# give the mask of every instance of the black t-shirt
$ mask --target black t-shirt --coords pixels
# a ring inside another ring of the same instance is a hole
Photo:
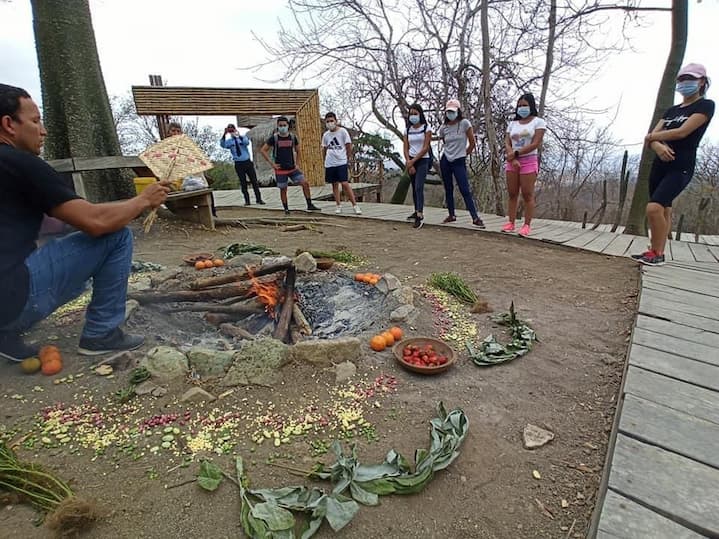
[[[299,142],[297,138],[293,133],[286,136],[277,135],[273,135],[266,140],[268,145],[274,148],[274,161],[281,166],[282,170],[288,171],[295,169],[294,147],[299,145]],[[277,140],[277,147],[275,147],[275,137]]]
[[[0,144],[0,276],[0,327],[12,322],[19,316],[27,300],[29,285],[29,273],[23,261],[36,249],[36,242],[44,214],[49,214],[52,209],[67,201],[79,198],[54,169],[39,157],[6,144]]]
[[[712,100],[702,98],[688,106],[676,105],[668,109],[662,116],[665,130],[679,128],[687,121],[692,114],[699,113],[705,115],[709,120],[686,137],[680,140],[664,141],[667,145],[673,149],[675,153],[674,161],[662,163],[673,168],[679,168],[693,172],[695,164],[697,148],[714,114],[715,104]]]

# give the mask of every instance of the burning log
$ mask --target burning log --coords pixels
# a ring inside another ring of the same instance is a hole
[[[296,272],[294,266],[290,266],[287,270],[285,282],[284,300],[276,328],[273,333],[273,337],[284,342],[287,342],[289,327],[293,312]]]
[[[218,314],[245,315],[261,313],[265,311],[265,306],[255,298],[250,299],[227,305],[221,305],[212,303],[196,304],[187,306],[173,307],[164,311],[168,313],[177,312],[204,312]]]
[[[312,331],[311,326],[302,312],[298,304],[295,302],[293,306],[292,314],[293,322],[298,326],[299,332],[303,335],[311,335]]]
[[[128,294],[128,298],[137,300],[141,304],[145,304],[176,302],[197,302],[217,300],[246,295],[251,292],[252,286],[246,284],[234,284],[208,290],[186,290],[162,292],[137,292]]]
[[[224,323],[219,326],[220,331],[225,335],[234,338],[250,340],[254,340],[255,337],[250,333],[242,328],[230,323]]]
[[[293,265],[290,261],[286,263],[274,264],[246,271],[227,273],[221,276],[197,279],[190,284],[190,288],[194,290],[203,289],[215,286],[242,281],[246,281],[256,277],[267,275],[287,270]]]

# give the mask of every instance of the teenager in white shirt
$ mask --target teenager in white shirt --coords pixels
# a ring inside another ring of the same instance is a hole
[[[535,207],[534,190],[539,168],[538,151],[541,146],[546,127],[545,121],[538,117],[535,99],[531,93],[526,93],[519,98],[515,111],[515,118],[508,125],[505,140],[505,147],[507,158],[506,173],[509,197],[508,206],[508,212],[509,222],[503,226],[502,232],[511,233],[515,231],[515,223],[519,194],[523,197],[525,214],[524,223],[518,233],[522,236],[528,236],[531,231],[530,227]]]
[[[424,184],[432,160],[430,147],[432,131],[427,122],[422,107],[418,104],[412,104],[408,111],[408,127],[404,139],[404,155],[406,162],[406,169],[409,175],[413,194],[414,212],[410,217],[414,222],[413,227],[417,229],[421,228],[423,224]]]
[[[335,113],[329,111],[325,116],[325,122],[327,129],[322,138],[322,146],[325,170],[325,182],[331,184],[336,205],[335,213],[341,213],[341,199],[340,186],[351,203],[356,215],[362,214],[361,210],[356,203],[355,197],[349,182],[349,172],[348,163],[352,150],[352,143],[350,135],[346,129],[338,125]]]

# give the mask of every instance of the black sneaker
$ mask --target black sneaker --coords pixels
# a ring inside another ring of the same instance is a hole
[[[284,209],[284,214],[286,215],[290,215],[290,210],[288,209]]]
[[[310,211],[321,211],[321,208],[315,206],[314,204],[310,203],[309,203],[307,207],[307,210]]]
[[[0,333],[0,357],[9,361],[16,362],[20,362],[28,358],[37,356],[39,352],[39,347],[26,345],[20,335],[13,333]]]
[[[128,334],[124,333],[120,328],[117,328],[105,337],[95,338],[87,338],[83,337],[80,339],[78,351],[79,355],[94,356],[112,352],[116,352],[136,349],[143,345],[145,339],[144,336]]]
[[[418,213],[414,212],[406,218],[406,220],[411,221],[415,220],[417,218],[417,214]]]
[[[266,203],[262,200],[257,200],[256,204],[257,203],[259,205],[265,205]]]
[[[244,206],[249,206],[251,205],[250,201],[246,201],[244,204]]]
[[[449,215],[441,222],[444,224],[454,222],[457,220],[456,216],[450,215]]]
[[[418,229],[420,229],[423,225],[423,219],[424,218],[416,216],[414,220],[413,228]]]
[[[477,218],[473,220],[473,225],[476,226],[481,229],[485,229],[486,227],[481,218]]]
[[[653,251],[649,250],[646,251],[640,254],[634,254],[629,256],[634,260],[638,261],[646,256],[651,255],[653,255]]]
[[[656,254],[654,251],[649,251],[642,257],[637,260],[644,265],[653,266],[661,266],[665,264],[665,256]]]

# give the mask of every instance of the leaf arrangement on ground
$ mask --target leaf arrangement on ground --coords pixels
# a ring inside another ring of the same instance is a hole
[[[508,327],[511,339],[509,343],[505,344],[500,343],[492,333],[480,343],[479,349],[474,349],[470,342],[466,343],[470,358],[477,366],[490,366],[507,362],[527,354],[532,348],[534,342],[538,340],[535,332],[526,322],[517,318],[514,307],[512,302],[509,312],[492,317],[492,320],[500,325]]]

